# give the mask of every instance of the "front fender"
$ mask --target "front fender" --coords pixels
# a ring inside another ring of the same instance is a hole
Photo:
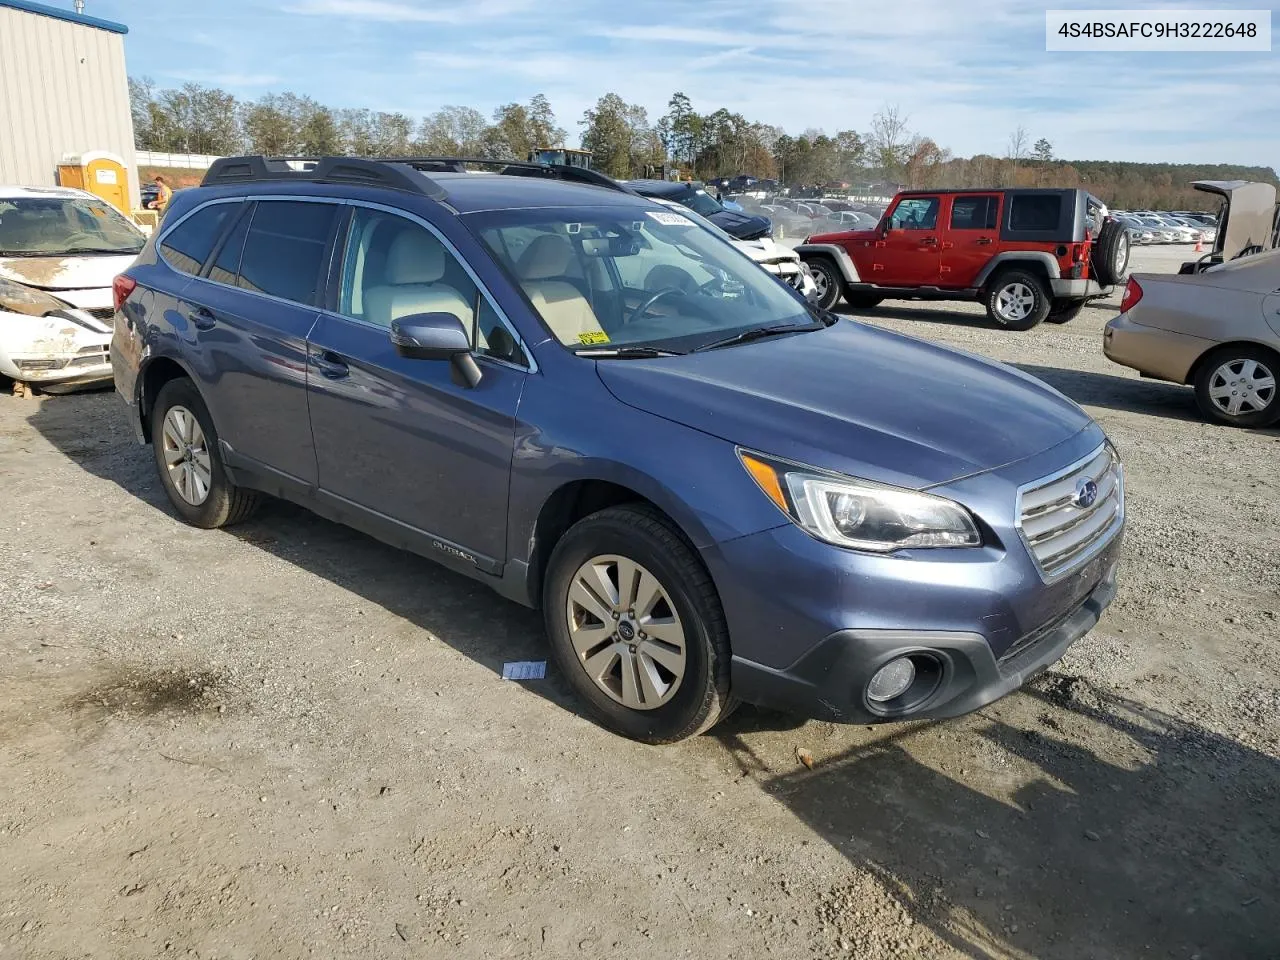
[[[826,257],[833,260],[847,283],[862,283],[855,264],[845,248],[836,244],[816,243],[808,243],[796,246],[794,250],[805,261],[818,257]]]

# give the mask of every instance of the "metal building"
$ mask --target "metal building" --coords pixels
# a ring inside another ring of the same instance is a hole
[[[58,164],[67,156],[103,150],[119,156],[128,170],[130,205],[137,207],[139,198],[134,142],[124,51],[125,25],[26,0],[0,0],[0,185],[56,185]]]

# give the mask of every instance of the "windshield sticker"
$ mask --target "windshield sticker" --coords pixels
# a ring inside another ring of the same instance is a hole
[[[661,224],[671,226],[681,226],[690,227],[694,226],[694,222],[684,216],[677,213],[665,211],[646,211],[649,217]]]
[[[593,331],[579,334],[578,338],[581,344],[586,345],[592,345],[605,344],[610,342],[608,335],[602,331]]]

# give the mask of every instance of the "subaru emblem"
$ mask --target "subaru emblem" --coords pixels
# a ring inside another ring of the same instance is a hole
[[[1074,499],[1075,505],[1083,510],[1090,507],[1096,502],[1098,494],[1098,485],[1093,479],[1083,479],[1077,482]]]

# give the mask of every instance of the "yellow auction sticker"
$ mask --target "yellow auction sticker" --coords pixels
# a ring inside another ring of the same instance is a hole
[[[581,344],[586,345],[593,345],[609,343],[610,341],[608,335],[602,331],[596,331],[594,332],[588,332],[580,334],[578,338]]]

